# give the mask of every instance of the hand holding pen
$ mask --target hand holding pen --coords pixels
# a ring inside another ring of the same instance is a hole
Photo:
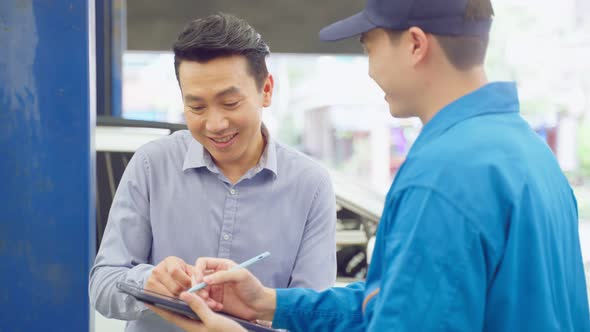
[[[227,259],[213,258],[199,258],[194,267],[195,279],[204,281],[192,287],[186,292],[193,292],[196,288],[197,295],[204,299],[213,310],[223,311],[248,320],[272,320],[276,303],[276,293],[274,289],[264,287],[260,281],[244,268],[271,255],[267,252],[239,264]],[[217,271],[205,276],[205,271]],[[209,292],[213,288],[219,288],[218,292]]]
[[[241,263],[241,264],[231,267],[228,271],[234,271],[241,268],[245,268],[271,255],[270,254],[269,252],[265,252],[261,254]],[[199,290],[207,286],[207,282],[202,282],[190,288],[187,292],[194,292]],[[196,264],[197,266],[198,262],[198,260]]]

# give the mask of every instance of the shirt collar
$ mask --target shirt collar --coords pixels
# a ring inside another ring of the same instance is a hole
[[[511,113],[518,113],[520,108],[516,86],[515,82],[492,82],[458,99],[441,109],[423,128],[419,136],[413,146],[410,152],[415,152],[432,140],[438,137],[449,128],[457,124],[470,118],[488,114]]]
[[[195,139],[191,135],[191,139],[185,157],[183,167],[183,171],[193,168],[206,168],[215,173],[219,173],[219,170],[215,164],[209,152]],[[266,126],[262,123],[261,131],[266,143],[265,148],[257,165],[248,172],[254,171],[253,176],[264,169],[271,171],[276,177],[278,174],[277,159],[276,144],[270,135]]]
[[[272,172],[276,176],[278,175],[277,156],[277,148],[275,142],[270,135],[266,126],[262,123],[262,134],[266,141],[266,145],[260,160],[258,163],[261,169],[266,169]]]

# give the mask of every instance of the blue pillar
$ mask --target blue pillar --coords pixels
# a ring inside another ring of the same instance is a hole
[[[47,1],[25,0],[1,0],[0,5],[0,175],[2,179],[0,183],[0,331],[89,331],[91,319],[88,297],[88,273],[95,254],[94,148],[93,133],[95,115],[94,0],[61,0]]]

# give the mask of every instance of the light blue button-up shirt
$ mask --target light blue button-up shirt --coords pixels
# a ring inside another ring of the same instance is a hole
[[[90,278],[90,300],[94,307],[106,317],[129,320],[126,331],[179,331],[130,297],[118,292],[115,285],[117,281],[127,281],[144,285],[153,267],[168,256],[177,256],[192,265],[198,257],[214,257],[227,258],[240,262],[266,251],[270,251],[272,256],[248,268],[267,286],[277,288],[293,287],[326,288],[334,284],[336,273],[335,236],[335,198],[328,172],[305,156],[274,141],[262,127],[267,143],[259,163],[251,169],[234,185],[219,170],[206,150],[185,130],[142,146],[134,155],[126,169],[115,196],[102,242]]]

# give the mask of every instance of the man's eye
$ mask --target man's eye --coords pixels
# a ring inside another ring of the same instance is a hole
[[[206,108],[203,106],[189,106],[189,108],[193,111],[199,112],[204,110]]]
[[[238,106],[239,102],[240,101],[235,101],[237,102],[226,103],[223,105],[227,108],[234,108]]]

